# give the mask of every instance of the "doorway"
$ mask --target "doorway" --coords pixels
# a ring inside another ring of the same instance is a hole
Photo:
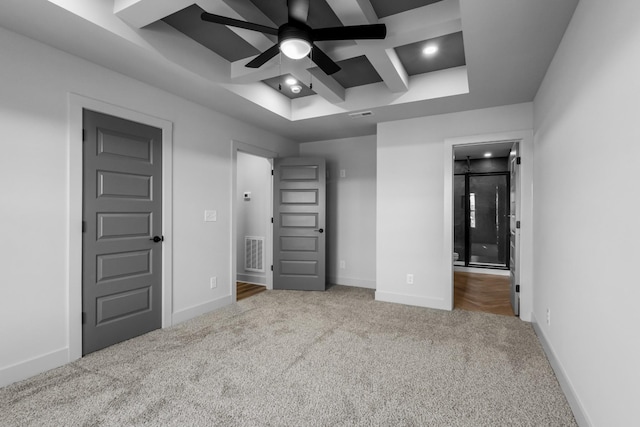
[[[82,291],[83,355],[160,328],[162,324],[162,247],[164,239],[162,235],[162,130],[157,128],[117,117],[84,109],[83,120],[83,189],[83,270]]]
[[[508,271],[514,259],[510,243],[511,233],[510,227],[512,190],[511,185],[510,163],[512,156],[513,141],[487,144],[460,145],[453,148],[453,251],[454,308],[506,315],[517,315],[517,308],[512,306],[511,290],[512,286]]]
[[[231,293],[233,301],[238,301],[239,293],[246,294],[247,289],[258,290],[255,286],[259,286],[267,290],[273,289],[273,275],[270,267],[274,261],[272,248],[273,236],[271,222],[273,193],[271,172],[274,158],[278,157],[278,153],[245,143],[232,140],[232,236]]]
[[[466,269],[470,267],[454,266],[454,187],[453,183],[454,175],[454,149],[461,146],[476,146],[481,152],[493,144],[518,143],[518,156],[522,162],[517,162],[517,180],[510,179],[515,185],[518,195],[515,199],[516,203],[516,215],[513,219],[516,225],[517,249],[510,252],[515,255],[515,262],[518,291],[519,317],[525,321],[532,321],[533,297],[533,194],[532,190],[533,174],[533,132],[529,130],[522,130],[444,139],[443,156],[444,206],[443,224],[444,238],[443,252],[445,261],[442,265],[442,274],[449,284],[447,299],[449,309],[454,309],[454,269]],[[500,272],[509,276],[509,270],[493,270],[484,268],[476,270],[495,272]],[[510,266],[515,265],[510,260]]]
[[[267,264],[267,248],[270,244],[271,212],[272,182],[272,160],[242,151],[237,151],[236,166],[237,166],[235,199],[237,208],[235,212],[236,226],[236,257],[237,261],[236,278],[236,300],[252,295],[267,288],[267,276],[271,266]]]
[[[69,163],[68,186],[69,197],[68,248],[67,256],[68,262],[68,281],[69,285],[68,300],[69,314],[67,323],[69,342],[68,363],[82,357],[82,248],[83,233],[81,225],[83,217],[83,140],[83,110],[90,110],[118,117],[161,129],[162,133],[162,150],[164,155],[162,159],[162,209],[161,234],[165,238],[163,248],[161,274],[162,278],[161,295],[161,326],[165,328],[172,325],[172,296],[173,292],[172,273],[172,185],[173,124],[169,121],[143,113],[75,94],[69,94],[69,132],[68,147]]]

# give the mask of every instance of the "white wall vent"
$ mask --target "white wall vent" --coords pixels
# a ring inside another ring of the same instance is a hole
[[[245,236],[245,271],[263,272],[265,271],[264,266],[264,237]]]

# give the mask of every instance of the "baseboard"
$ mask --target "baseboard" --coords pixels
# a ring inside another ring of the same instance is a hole
[[[376,281],[374,280],[363,279],[359,279],[337,276],[329,276],[327,278],[330,284],[349,286],[371,289],[376,289]]]
[[[229,305],[234,302],[231,295],[221,298],[187,308],[173,313],[172,320],[172,324],[175,325],[207,313]]]
[[[485,268],[470,267],[458,266],[454,266],[454,272],[465,272],[479,274],[497,275],[502,276],[510,276],[510,270],[497,269]]]
[[[10,366],[0,369],[0,388],[16,382],[24,380],[41,373],[64,365],[69,362],[69,348],[64,348]]]
[[[267,280],[265,276],[249,274],[237,273],[236,278],[237,281],[242,282],[253,284],[263,285],[266,286],[267,284]]]
[[[571,408],[577,423],[582,427],[589,427],[593,425],[590,420],[580,400],[576,394],[574,388],[563,367],[559,360],[558,360],[552,347],[546,338],[538,323],[534,313],[531,314],[531,322],[546,355]]]
[[[378,301],[389,302],[422,307],[438,309],[450,311],[452,308],[449,303],[448,305],[443,298],[428,297],[405,294],[401,294],[386,292],[376,291],[375,298]]]

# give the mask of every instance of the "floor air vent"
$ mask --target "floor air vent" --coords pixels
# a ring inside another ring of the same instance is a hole
[[[245,271],[264,272],[264,237],[245,236]]]

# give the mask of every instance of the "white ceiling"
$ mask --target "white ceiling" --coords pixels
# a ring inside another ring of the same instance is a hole
[[[250,58],[230,63],[160,20],[166,16],[195,3],[212,13],[269,24],[242,0],[20,0],[0,3],[0,26],[9,29],[244,121],[301,142],[374,134],[376,123],[380,122],[532,101],[578,2],[574,0],[446,0],[378,20],[388,26],[388,38],[383,41],[365,41],[328,46],[327,54],[337,61],[365,53],[383,79],[384,82],[344,89],[322,74],[314,74],[313,85],[317,95],[291,100],[259,81],[287,72],[306,82],[313,64],[302,61],[280,65],[274,60],[257,70],[248,70],[243,66]],[[393,47],[450,33],[463,31],[466,66],[408,77],[393,56]],[[345,26],[377,22],[368,0],[327,0]],[[249,32],[244,37],[261,50],[273,43],[259,33]],[[348,113],[371,110],[374,115],[363,118],[351,118]]]
[[[480,144],[458,145],[454,147],[454,160],[477,159],[481,159],[485,158],[485,153],[491,153],[491,158],[509,157],[514,142],[502,142],[498,143],[486,143]]]

